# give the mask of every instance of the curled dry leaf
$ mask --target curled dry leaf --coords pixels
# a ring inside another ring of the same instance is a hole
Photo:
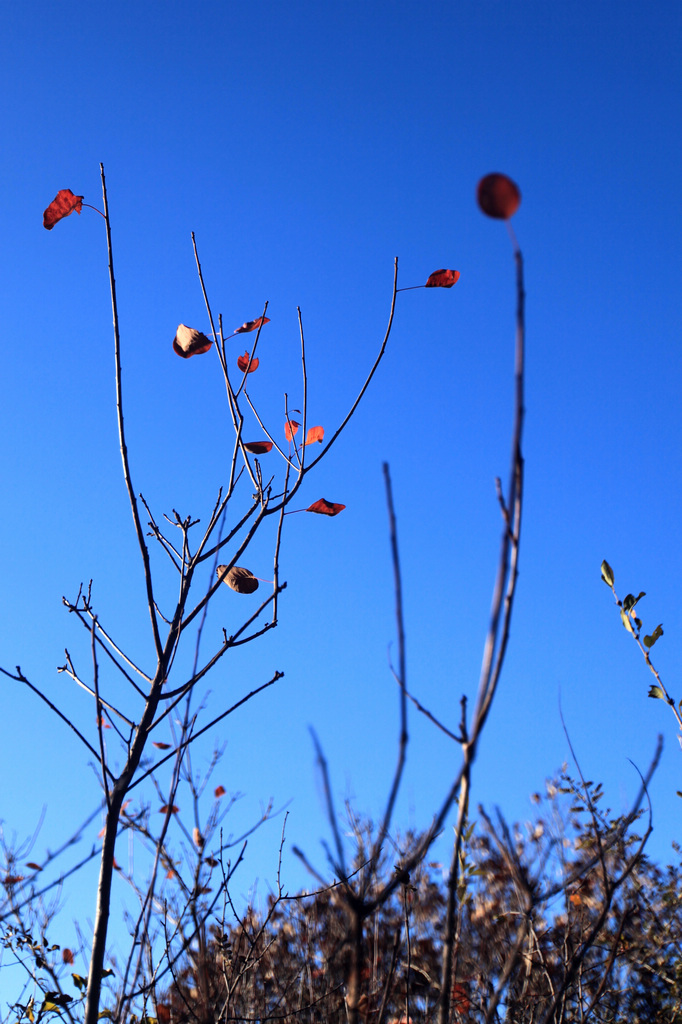
[[[201,832],[197,826],[193,830],[193,840],[198,849],[202,849],[204,845],[204,838]]]
[[[432,273],[427,280],[425,287],[439,287],[450,288],[460,279],[460,271],[449,269],[441,269]]]
[[[63,189],[58,192],[56,197],[49,205],[44,212],[43,217],[43,225],[47,230],[51,230],[58,221],[70,215],[74,210],[80,215],[84,196],[75,196],[70,189]]]
[[[200,331],[191,328],[184,324],[180,324],[177,329],[175,337],[173,341],[173,348],[176,353],[183,358],[189,358],[197,354],[202,354],[208,351],[212,345],[212,341]]]
[[[482,178],[479,182],[477,188],[477,201],[480,208],[486,215],[496,219],[509,219],[518,210],[521,199],[521,194],[517,185],[506,175],[499,173],[491,173]]]
[[[219,798],[225,795],[226,791],[224,786],[220,785],[214,790],[214,797]]]
[[[63,963],[68,964],[74,964],[74,959],[73,952],[68,948],[64,948],[62,951],[62,959]]]
[[[307,445],[316,442],[322,443],[324,436],[324,428],[321,426],[310,427],[307,433],[306,440],[303,445]]]
[[[263,454],[270,452],[273,446],[273,443],[268,441],[256,441],[244,443],[244,448],[248,451],[256,455]]]
[[[300,426],[300,422],[290,419],[286,421],[284,430],[285,436],[288,441],[292,441],[293,438]]]
[[[239,327],[235,329],[234,334],[245,333],[256,330],[263,325],[270,322],[270,318],[262,316],[254,320],[246,322]]]
[[[42,869],[41,865],[38,864],[34,862],[26,862],[26,866],[31,869],[35,871],[41,871]]]
[[[237,364],[241,371],[250,373],[255,371],[259,365],[259,358],[254,357],[249,361],[249,353],[245,352],[243,356],[238,357]]]
[[[259,581],[249,570],[243,567],[235,566],[229,569],[226,565],[217,566],[217,572],[218,578],[236,592],[244,594],[250,594],[256,591],[259,586]]]
[[[160,809],[160,813],[165,813],[163,814],[169,813],[174,814],[178,813],[179,809],[177,805],[172,805],[164,804]]]
[[[165,742],[157,741],[152,743],[154,747],[161,750],[166,750],[171,748],[171,744]]]
[[[330,516],[334,516],[338,514],[347,507],[343,504],[330,502],[323,498],[319,499],[306,509],[306,511]]]

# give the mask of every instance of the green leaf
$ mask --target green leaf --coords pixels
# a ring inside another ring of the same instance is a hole
[[[101,972],[101,978],[106,978],[104,977],[112,976],[115,972],[111,969],[103,969]]]
[[[656,628],[651,635],[647,635],[643,638],[643,642],[646,647],[650,649],[655,643],[663,634],[662,624],[659,624]]]
[[[98,1019],[106,1019],[113,1020],[114,1016],[112,1011],[108,1009],[104,1009],[98,1013]]]
[[[601,565],[601,578],[608,586],[612,588],[614,584],[614,574],[612,569],[608,562],[604,560]]]
[[[632,594],[628,594],[623,601],[623,606],[626,611],[631,611],[639,601],[642,597],[646,596],[645,592],[640,592],[636,598]]]
[[[663,691],[659,686],[652,684],[649,690],[648,696],[655,699],[667,700]]]
[[[623,624],[628,631],[634,635],[634,630],[631,621],[626,613],[622,607],[620,613]]]
[[[73,981],[77,988],[82,991],[86,988],[88,979],[76,973],[72,973]]]

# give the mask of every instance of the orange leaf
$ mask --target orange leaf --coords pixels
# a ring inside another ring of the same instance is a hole
[[[218,798],[222,797],[226,792],[224,786],[220,785],[215,789],[214,793],[214,797]]]
[[[518,210],[521,199],[521,194],[517,185],[506,175],[499,173],[491,173],[482,178],[479,182],[477,188],[477,201],[480,208],[486,215],[496,219],[508,219]]]
[[[7,887],[11,887],[18,884],[24,880],[24,876],[16,875],[8,875],[3,879],[3,884]]]
[[[157,741],[158,742],[153,742],[153,746],[161,750],[166,750],[171,748],[171,744],[165,742]]]
[[[249,570],[243,567],[234,566],[230,570],[224,565],[217,566],[217,575],[220,580],[225,583],[232,589],[239,593],[251,594],[257,590],[259,586],[259,581]]]
[[[74,964],[74,957],[72,951],[65,947],[62,951],[62,959],[63,963],[68,964]]]
[[[41,871],[42,869],[41,865],[38,864],[34,862],[27,862],[26,865],[29,868],[36,871]]]
[[[305,511],[333,516],[337,515],[347,507],[343,504],[330,502],[323,498],[321,498],[308,507]]]
[[[256,441],[252,442],[244,443],[244,448],[248,451],[256,455],[270,452],[273,446],[272,442],[266,441]]]
[[[300,426],[300,422],[293,420],[288,420],[285,424],[285,428],[284,430],[286,439],[290,442],[297,431]]]
[[[255,371],[259,365],[259,358],[254,357],[249,361],[249,353],[245,352],[243,356],[238,357],[237,364],[241,371],[250,373]]]
[[[179,809],[176,805],[170,805],[164,804],[160,809],[160,813],[169,813],[174,814],[178,813]]]
[[[55,198],[46,209],[43,216],[43,225],[47,230],[51,230],[58,221],[70,215],[74,210],[80,215],[82,207],[83,196],[75,196],[70,189],[61,189]]]
[[[167,1004],[157,1003],[156,1010],[157,1019],[160,1024],[170,1024],[171,1016],[171,1007]]]
[[[460,279],[460,272],[456,270],[446,269],[441,269],[432,273],[427,280],[425,287],[439,287],[450,288]]]
[[[97,725],[100,726],[104,729],[110,729],[111,725],[107,721],[103,714],[97,720]]]
[[[116,857],[112,858],[113,866],[114,869],[120,871],[121,869],[116,860],[115,858]]]
[[[173,348],[176,353],[183,358],[189,358],[196,354],[202,354],[208,351],[212,345],[212,341],[206,337],[203,333],[184,324],[180,324],[177,329],[175,337],[173,341]]]
[[[324,428],[320,426],[310,427],[307,433],[306,440],[303,446],[317,442],[322,443],[324,436]]]
[[[459,1011],[458,1017],[463,1013],[468,1013],[470,1006],[470,999],[467,984],[455,982],[452,988],[452,1003],[454,1008]]]
[[[103,827],[98,834],[97,838],[103,838],[106,832],[106,827]]]
[[[257,329],[266,323],[270,322],[270,318],[262,316],[254,320],[246,322],[239,327],[235,329],[234,334],[251,332]]]

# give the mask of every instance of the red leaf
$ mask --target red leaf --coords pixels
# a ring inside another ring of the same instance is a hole
[[[241,371],[250,373],[255,371],[259,365],[259,359],[255,357],[251,359],[250,364],[249,363],[249,353],[245,352],[243,356],[238,357],[237,364]]]
[[[272,442],[266,441],[255,441],[253,442],[244,443],[244,448],[248,451],[256,455],[270,452],[273,446]]]
[[[74,957],[72,951],[65,947],[62,951],[62,959],[63,963],[68,964],[74,964]]]
[[[170,1024],[171,1016],[171,1010],[168,1004],[157,1003],[156,1009],[157,1019],[160,1024]]]
[[[254,320],[246,322],[239,327],[235,329],[234,334],[250,332],[256,330],[263,325],[270,322],[270,318],[262,316]]]
[[[499,173],[491,173],[482,178],[479,182],[477,188],[477,201],[480,208],[486,215],[496,219],[508,219],[518,210],[521,199],[521,194],[517,185],[506,175]]]
[[[79,214],[81,213],[83,196],[75,196],[70,189],[61,189],[55,198],[46,209],[43,216],[43,225],[47,230],[51,230],[58,221],[68,216],[75,210]]]
[[[292,441],[293,438],[297,431],[300,426],[300,422],[293,420],[288,420],[285,424],[285,436],[288,441]]]
[[[164,804],[160,809],[160,813],[169,813],[174,814],[178,813],[179,809],[176,805],[170,805]]]
[[[189,358],[196,354],[202,354],[208,351],[212,345],[212,341],[202,333],[183,324],[180,324],[177,329],[175,337],[173,341],[173,348],[176,353],[183,358]]]
[[[153,746],[161,750],[166,750],[171,748],[171,744],[164,742],[158,741],[152,743]]]
[[[38,864],[34,862],[27,862],[26,865],[29,868],[36,871],[41,871],[42,869],[41,865]]]
[[[224,786],[220,785],[215,789],[214,794],[215,798],[219,798],[225,795],[226,791]]]
[[[450,288],[459,280],[460,274],[458,270],[442,269],[432,273],[427,280],[425,287],[439,287]]]
[[[323,498],[321,498],[308,507],[305,511],[333,516],[337,515],[347,507],[343,504],[330,502]]]
[[[259,581],[249,570],[243,567],[235,566],[229,569],[224,565],[217,566],[217,575],[220,580],[225,583],[232,589],[239,593],[251,594],[257,590],[259,586]]]
[[[307,433],[306,440],[303,446],[317,442],[322,443],[324,436],[324,428],[321,426],[310,427]]]

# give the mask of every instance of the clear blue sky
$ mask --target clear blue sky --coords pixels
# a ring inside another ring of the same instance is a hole
[[[281,421],[283,391],[300,400],[296,306],[301,305],[308,343],[311,421],[332,431],[353,398],[383,337],[396,254],[403,285],[420,284],[437,267],[456,267],[462,278],[452,290],[400,294],[391,348],[356,419],[304,492],[348,505],[337,519],[297,515],[286,522],[281,574],[288,582],[277,631],[226,661],[213,676],[208,706],[219,709],[281,668],[283,681],[228,722],[218,737],[227,747],[215,781],[245,794],[227,826],[239,833],[269,799],[290,806],[288,837],[324,867],[319,840],[328,836],[308,729],[316,728],[332,769],[336,796],[375,816],[380,811],[395,761],[399,705],[386,654],[395,637],[392,582],[381,461],[391,463],[404,578],[409,688],[454,728],[462,693],[475,694],[499,542],[494,477],[507,471],[512,404],[514,290],[512,253],[503,225],[482,217],[473,200],[477,180],[491,170],[505,171],[519,183],[524,198],[514,224],[526,260],[528,350],[525,511],[519,589],[506,672],[475,766],[473,798],[522,821],[533,813],[527,797],[569,756],[558,704],[587,777],[603,780],[611,807],[624,810],[639,784],[628,757],[644,771],[661,729],[668,742],[652,791],[656,829],[650,850],[665,859],[681,831],[682,757],[666,707],[647,698],[650,675],[619,622],[598,567],[608,557],[620,592],[645,590],[644,624],[665,624],[655,660],[678,700],[682,642],[680,326],[682,99],[679,72],[682,8],[678,2],[358,2],[34,3],[3,10],[2,121],[3,240],[2,511],[4,542],[0,664],[23,671],[95,736],[89,698],[55,673],[67,647],[87,664],[87,640],[60,604],[90,577],[103,624],[141,660],[150,654],[140,569],[120,471],[113,399],[113,351],[103,224],[89,209],[44,232],[41,212],[61,187],[100,205],[99,161],[105,162],[114,236],[133,480],[159,516],[173,508],[205,519],[227,469],[229,425],[214,353],[184,362],[170,348],[177,323],[208,328],[189,241],[195,230],[213,306],[232,328],[270,306],[251,390],[273,423]],[[46,820],[34,854],[57,843],[97,804],[97,779],[73,738],[31,694],[4,680],[0,740],[5,830],[28,834],[46,804]],[[458,760],[457,750],[415,715],[398,825],[426,825]],[[281,818],[255,838],[235,889],[246,894],[254,878],[274,880]],[[207,640],[234,626],[243,607],[228,590],[208,621]],[[287,850],[282,875],[291,891],[309,881]],[[248,563],[259,576],[269,575],[271,550],[263,543]],[[66,918],[90,912],[76,899],[66,905]]]

